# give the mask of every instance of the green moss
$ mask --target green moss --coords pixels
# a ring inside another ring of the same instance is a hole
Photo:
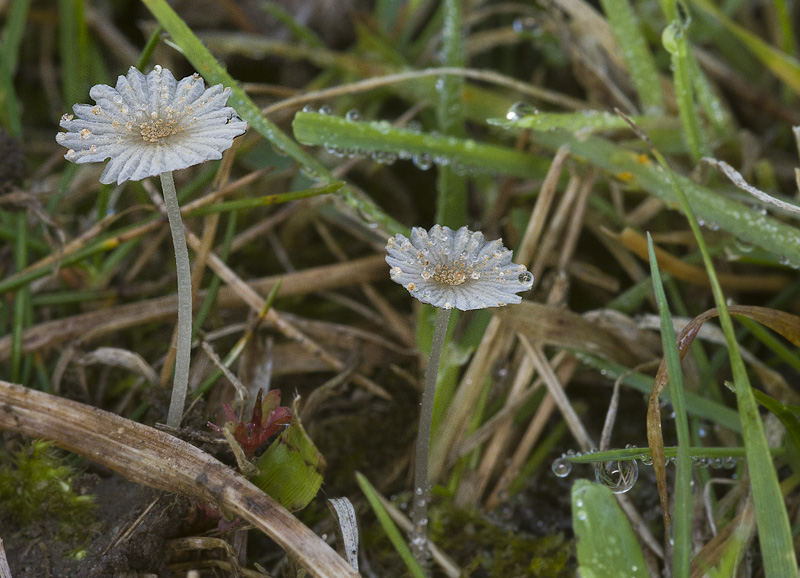
[[[444,515],[434,516],[431,538],[462,566],[466,577],[479,569],[481,575],[500,576],[524,576],[534,578],[563,578],[575,576],[574,545],[560,534],[539,537],[515,531],[498,525],[477,512],[465,510],[452,510]]]
[[[64,462],[50,442],[34,439],[12,455],[0,454],[0,514],[11,519],[19,527],[24,527],[33,522],[56,520],[59,526],[59,535],[62,539],[77,534],[82,535],[92,520],[92,511],[94,507],[94,497],[90,495],[79,495],[72,488],[72,481],[76,474],[75,469]]]

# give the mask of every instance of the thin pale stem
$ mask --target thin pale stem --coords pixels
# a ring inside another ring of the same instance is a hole
[[[430,356],[425,375],[425,382],[421,404],[421,411],[415,455],[415,477],[412,514],[413,527],[411,536],[412,540],[411,549],[416,559],[429,575],[427,534],[429,491],[428,468],[431,427],[438,370],[445,340],[451,309],[439,308],[432,343]]]
[[[178,328],[176,345],[177,349],[172,393],[167,422],[168,427],[178,428],[183,414],[188,385],[191,349],[192,303],[190,263],[182,219],[173,177],[171,171],[160,174],[162,187],[175,253],[177,273],[178,295]]]

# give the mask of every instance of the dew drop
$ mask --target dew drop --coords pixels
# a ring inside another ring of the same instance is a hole
[[[345,117],[347,121],[352,122],[358,122],[362,120],[361,113],[355,109],[351,109],[346,113]]]
[[[538,110],[534,106],[529,103],[523,102],[517,102],[510,107],[506,115],[506,119],[512,121],[519,120],[527,116],[538,114]]]
[[[636,460],[623,461],[609,462],[605,464],[598,464],[595,468],[595,477],[597,482],[606,485],[614,493],[619,494],[627,492],[633,487],[638,478],[638,465]]]
[[[310,105],[306,105],[302,108],[302,112],[309,113],[315,112],[314,108]]]
[[[528,285],[532,284],[533,280],[533,276],[530,272],[526,271],[519,273],[518,280],[519,282],[524,285]]]
[[[328,105],[323,105],[318,110],[319,114],[327,115],[331,115],[332,113],[332,108]]]
[[[411,120],[406,126],[406,130],[407,130],[414,133],[420,133],[422,130],[422,125],[419,121],[415,120]]]
[[[552,470],[555,475],[562,478],[567,476],[571,473],[572,467],[571,462],[564,457],[555,460],[552,465]]]
[[[412,161],[416,167],[422,170],[427,170],[431,168],[433,164],[433,159],[431,155],[427,153],[417,154],[412,157]]]

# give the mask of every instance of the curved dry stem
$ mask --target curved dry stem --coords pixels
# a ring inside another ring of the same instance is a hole
[[[279,504],[239,474],[198,448],[168,434],[97,408],[0,380],[0,428],[54,441],[58,446],[88,458],[117,472],[132,481],[165,491],[185,495],[202,501],[215,503],[224,511],[242,518],[269,536],[313,576],[321,578],[353,578],[359,575],[321,539]]]
[[[385,75],[317,91],[309,92],[285,99],[263,109],[262,114],[268,115],[287,108],[296,108],[304,104],[333,98],[339,96],[370,91],[389,85],[410,80],[414,80],[425,77],[448,75],[457,76],[505,87],[517,91],[521,94],[569,109],[576,110],[581,110],[587,107],[585,103],[565,95],[526,83],[490,70],[481,70],[452,67],[440,67]]]

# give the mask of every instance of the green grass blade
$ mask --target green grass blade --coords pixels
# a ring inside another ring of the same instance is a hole
[[[505,119],[489,119],[489,124],[509,129],[528,129],[540,131],[546,131],[556,129],[561,129],[574,133],[586,134],[601,131],[627,129],[629,125],[621,118],[615,114],[604,111],[590,110],[584,110],[576,113],[541,113],[537,111],[532,114],[526,114],[515,111],[510,111]],[[634,117],[635,122],[646,125],[652,119],[647,117]]]
[[[668,176],[680,205],[686,216],[703,257],[704,264],[709,278],[729,354],[742,430],[746,450],[760,543],[766,576],[796,576],[798,567],[794,550],[792,533],[776,470],[770,454],[763,425],[739,348],[725,298],[691,205],[677,177],[659,152],[652,150],[663,170]]]
[[[400,532],[381,502],[380,498],[374,488],[363,474],[356,472],[356,477],[358,484],[368,501],[385,533],[413,576],[416,578],[426,578],[425,573],[416,560]]]
[[[601,5],[608,20],[621,51],[640,101],[642,111],[646,114],[654,114],[662,112],[664,107],[663,95],[658,71],[656,67],[655,60],[641,29],[639,21],[628,0],[601,0]]]
[[[797,94],[800,95],[800,62],[795,58],[775,48],[754,34],[734,22],[708,0],[692,0],[692,4],[697,6],[718,20],[727,30],[741,41],[774,75],[780,79]]]
[[[280,5],[275,2],[265,2],[261,7],[265,12],[277,20],[289,30],[294,38],[312,47],[318,48],[322,50],[327,50],[325,43],[313,30],[297,21],[293,15],[288,12]]]
[[[88,57],[87,52],[88,46],[86,24],[83,18],[83,4],[81,0],[59,0],[59,29],[60,51],[62,70],[63,96],[68,107],[75,103],[81,102],[85,99],[88,65]]]
[[[161,36],[164,31],[163,26],[158,25],[149,38],[143,49],[136,66],[140,71],[144,72],[152,57],[153,53],[161,40]]]
[[[437,191],[436,222],[453,228],[457,228],[467,223],[467,182],[463,175],[459,173],[449,166],[439,168],[437,176]],[[464,77],[445,75],[436,80],[436,88],[439,94],[437,110],[437,119],[439,130],[446,135],[462,138],[466,136],[461,105],[464,86]],[[444,64],[448,67],[462,67],[464,63],[464,51],[462,31],[462,0],[445,0],[442,6],[444,18],[442,33]]]
[[[165,0],[143,0],[143,2],[170,35],[172,39],[199,73],[211,84],[220,83],[233,90],[228,102],[246,122],[263,136],[274,146],[293,158],[318,180],[327,184],[337,182],[326,167],[306,152],[276,125],[264,116],[244,91],[168,4]],[[404,227],[382,210],[373,202],[350,187],[342,187],[339,191],[339,195],[354,211],[360,219],[382,225],[392,234],[405,231]]]
[[[298,191],[294,191],[253,198],[243,199],[218,203],[199,208],[197,210],[189,212],[186,216],[198,216],[216,213],[221,213],[249,209],[283,203],[290,202],[296,200],[303,199],[336,192],[346,183],[342,182],[336,182],[329,185]]]
[[[671,64],[673,72],[673,79],[679,112],[684,131],[684,136],[692,158],[696,162],[709,153],[709,147],[700,125],[699,113],[696,107],[690,71],[690,52],[686,26],[675,20],[663,31],[662,38],[663,47],[671,54]]]
[[[718,98],[710,83],[702,71],[693,54],[689,52],[689,72],[696,97],[698,103],[718,135],[732,138],[735,134],[737,125],[725,104]]]
[[[618,504],[615,497],[607,487],[584,480],[577,480],[572,489],[572,502],[573,526],[577,540],[577,554],[580,574],[587,577],[598,578],[618,578],[623,576],[633,578],[648,578],[649,575],[641,548],[625,515]]]
[[[777,417],[785,427],[797,451],[800,451],[800,412],[800,408],[783,404],[759,390],[752,390],[757,401]]]
[[[652,452],[647,448],[632,447],[603,451],[570,455],[565,455],[564,459],[574,464],[589,464],[612,461],[620,461],[636,459],[643,460],[650,458]],[[723,460],[727,458],[737,459],[746,457],[746,447],[714,447],[700,446],[688,448],[688,454],[692,459]],[[679,447],[665,446],[664,455],[668,458],[677,458]],[[771,455],[777,457],[786,455],[785,447],[770,448]]]
[[[360,154],[388,153],[402,159],[412,159],[419,168],[428,168],[434,164],[461,167],[487,173],[494,172],[529,178],[542,178],[546,172],[549,162],[526,153],[512,149],[449,136],[432,135],[394,127],[388,121],[366,122],[352,122],[342,117],[306,112],[296,113],[293,125],[295,137],[303,144],[320,146],[341,152],[350,151]]]
[[[786,54],[792,55],[796,57],[798,49],[796,36],[792,19],[792,13],[790,5],[786,0],[775,0],[774,5],[775,9],[774,11],[776,20],[775,27],[779,34],[779,48]]]
[[[800,358],[796,349],[794,351],[788,347],[768,330],[756,322],[744,316],[738,316],[738,321],[755,337],[763,344],[771,350],[776,356],[789,365],[796,371],[800,372]]]
[[[653,244],[652,238],[648,233],[648,247],[653,285],[661,321],[662,342],[669,376],[669,387],[672,397],[678,442],[678,451],[676,468],[673,537],[674,541],[673,556],[673,575],[677,578],[685,578],[689,576],[690,564],[692,557],[692,474],[691,458],[689,454],[690,438],[689,427],[684,396],[681,363],[676,341],[676,337],[667,299],[663,287]]]
[[[21,0],[12,2],[8,11],[6,24],[3,29],[2,44],[2,57],[0,57],[0,122],[7,127],[9,134],[18,138],[22,136],[22,127],[19,104],[14,87],[13,79],[16,73],[19,50],[27,19],[28,12],[30,5],[30,0]]]

